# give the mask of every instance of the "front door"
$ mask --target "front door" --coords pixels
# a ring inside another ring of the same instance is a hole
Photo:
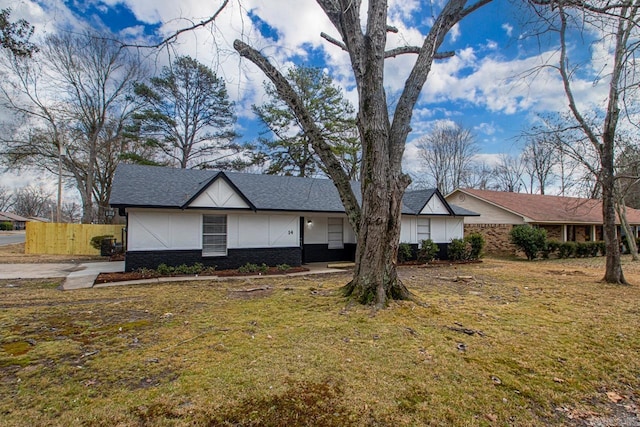
[[[299,242],[301,250],[301,259],[302,265],[306,263],[305,257],[304,244],[304,237],[305,223],[305,219],[304,217],[300,217],[299,230],[300,228],[299,237]]]

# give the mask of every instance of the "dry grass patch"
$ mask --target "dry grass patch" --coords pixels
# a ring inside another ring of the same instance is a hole
[[[0,264],[21,263],[54,263],[100,261],[107,261],[108,258],[98,256],[84,255],[63,255],[41,254],[25,254],[25,242],[16,244],[0,245]]]
[[[117,287],[67,292],[55,290],[59,283],[47,281],[0,281],[0,327],[4,331],[0,345],[0,414],[5,425],[240,425],[244,426],[495,425],[583,425],[610,420],[609,425],[638,421],[635,390],[640,386],[640,333],[639,286],[610,286],[597,282],[602,274],[602,260],[523,262],[488,260],[481,264],[432,268],[404,267],[400,274],[421,303],[400,302],[374,315],[368,307],[347,307],[337,291],[349,278],[348,274]],[[628,280],[640,285],[640,268],[626,264]]]

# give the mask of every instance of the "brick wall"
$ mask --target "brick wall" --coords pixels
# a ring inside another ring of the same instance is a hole
[[[324,262],[347,261],[354,261],[355,259],[356,244],[351,244],[345,243],[343,249],[328,249],[328,244],[304,244],[303,262],[307,263],[314,262]]]
[[[564,237],[563,236],[562,225],[540,225],[540,228],[542,228],[546,230],[547,234],[547,239],[562,242]]]
[[[226,257],[202,257],[202,250],[138,251],[128,251],[125,256],[125,271],[133,271],[140,268],[148,268],[155,269],[163,263],[169,266],[178,266],[182,264],[191,265],[198,263],[208,266],[214,266],[218,269],[234,269],[249,263],[260,264],[264,263],[270,266],[285,264],[296,267],[301,265],[301,249],[297,247],[290,247],[286,248],[262,248],[240,249],[229,249]]]
[[[514,245],[510,243],[509,233],[514,226],[510,224],[464,224],[464,233],[465,237],[473,233],[479,233],[485,238],[485,247],[482,253],[497,255],[511,255],[515,253],[516,249]]]
[[[576,242],[585,242],[591,240],[590,230],[590,226],[576,226],[575,231],[576,238]]]

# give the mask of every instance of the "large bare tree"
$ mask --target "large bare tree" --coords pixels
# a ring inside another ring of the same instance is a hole
[[[561,77],[571,116],[577,128],[592,146],[598,160],[597,176],[602,193],[604,227],[604,238],[606,246],[606,267],[603,281],[610,283],[627,283],[623,274],[616,226],[615,163],[616,138],[620,130],[620,121],[637,115],[638,86],[640,82],[637,57],[640,28],[638,24],[640,2],[636,0],[605,1],[597,0],[530,0],[549,34],[555,35],[558,46],[558,62],[554,66]],[[583,31],[584,40],[595,45],[594,52],[602,51],[606,52],[601,73],[594,77],[594,84],[607,83],[606,97],[603,106],[593,106],[580,99],[577,80],[580,76],[578,60],[572,60],[571,54],[579,50],[573,49],[569,41],[574,31]]]
[[[14,196],[14,204],[12,210],[18,215],[25,217],[36,217],[51,218],[51,214],[54,206],[53,199],[49,193],[41,186],[26,186],[16,190]]]
[[[348,177],[301,100],[283,74],[270,63],[268,58],[241,40],[236,40],[233,45],[239,53],[259,67],[275,86],[279,94],[296,116],[338,190],[351,225],[357,236],[357,247],[353,279],[344,289],[346,295],[362,303],[374,303],[376,307],[383,307],[389,299],[408,299],[411,294],[398,278],[396,264],[400,227],[400,215],[403,195],[410,182],[409,176],[403,172],[401,164],[414,107],[430,73],[434,60],[453,56],[452,52],[439,52],[447,33],[464,18],[490,1],[448,0],[443,6],[420,46],[409,46],[387,49],[387,35],[397,30],[388,25],[388,2],[384,0],[368,0],[366,16],[361,12],[362,0],[316,0],[334,27],[337,37],[324,34],[325,39],[344,50],[349,57],[359,98],[357,115],[360,136],[362,143],[361,204],[351,189]],[[416,59],[393,111],[390,110],[385,89],[385,59],[403,54],[416,54]],[[430,14],[436,13],[434,4],[427,6]]]
[[[512,192],[520,193],[522,189],[523,183],[523,178],[525,171],[525,165],[524,158],[521,154],[515,155],[505,154],[501,154],[497,165],[493,169],[494,188],[499,191]]]
[[[431,132],[418,140],[419,153],[424,161],[423,167],[432,182],[444,195],[464,185],[468,181],[467,177],[472,174],[474,157],[478,152],[478,146],[471,131],[458,124],[445,121],[438,121]]]
[[[122,48],[110,36],[88,33],[53,35],[46,38],[40,50],[30,58],[8,57],[4,63],[10,77],[0,84],[4,106],[21,118],[12,132],[5,132],[0,137],[4,144],[5,160],[11,168],[40,168],[73,181],[81,197],[83,208],[82,222],[88,223],[101,218],[109,196],[111,179],[101,179],[106,163],[119,161],[120,156],[131,149],[132,142],[126,140],[124,129],[134,109],[131,96],[133,83],[143,77],[143,69],[137,57]],[[95,201],[99,209],[94,209]]]
[[[9,187],[0,184],[0,212],[7,211],[13,206],[15,202],[14,195],[12,191],[10,191]]]
[[[558,163],[558,154],[553,141],[544,136],[539,136],[529,137],[523,150],[523,155],[524,165],[530,180],[529,192],[533,194],[537,184],[537,191],[544,196],[547,187],[555,177],[554,170]]]

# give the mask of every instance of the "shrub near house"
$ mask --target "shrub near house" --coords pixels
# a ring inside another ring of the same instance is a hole
[[[485,242],[484,237],[478,233],[473,233],[461,239],[453,239],[448,247],[449,259],[456,261],[470,261],[477,260],[481,257]]]
[[[539,253],[545,250],[546,246],[546,241],[547,235],[545,229],[532,227],[528,225],[522,225],[520,226],[516,226],[511,230],[510,235],[511,241],[516,247],[524,252],[528,260],[532,260],[538,257]]]
[[[511,242],[526,255],[528,260],[532,260],[541,256],[546,259],[553,255],[558,258],[575,258],[594,257],[599,255],[605,255],[606,245],[601,241],[573,242],[574,241],[560,242],[556,240],[547,240],[546,235],[546,230],[525,225],[521,225],[513,228],[510,234]]]
[[[470,261],[477,260],[481,257],[485,242],[484,237],[478,233],[474,233],[461,239],[452,239],[447,248],[447,259],[454,261]],[[440,250],[437,244],[430,239],[422,240],[420,247],[415,254],[410,244],[406,243],[400,243],[398,251],[398,261],[402,263],[416,259],[420,262],[426,263],[435,260]]]

